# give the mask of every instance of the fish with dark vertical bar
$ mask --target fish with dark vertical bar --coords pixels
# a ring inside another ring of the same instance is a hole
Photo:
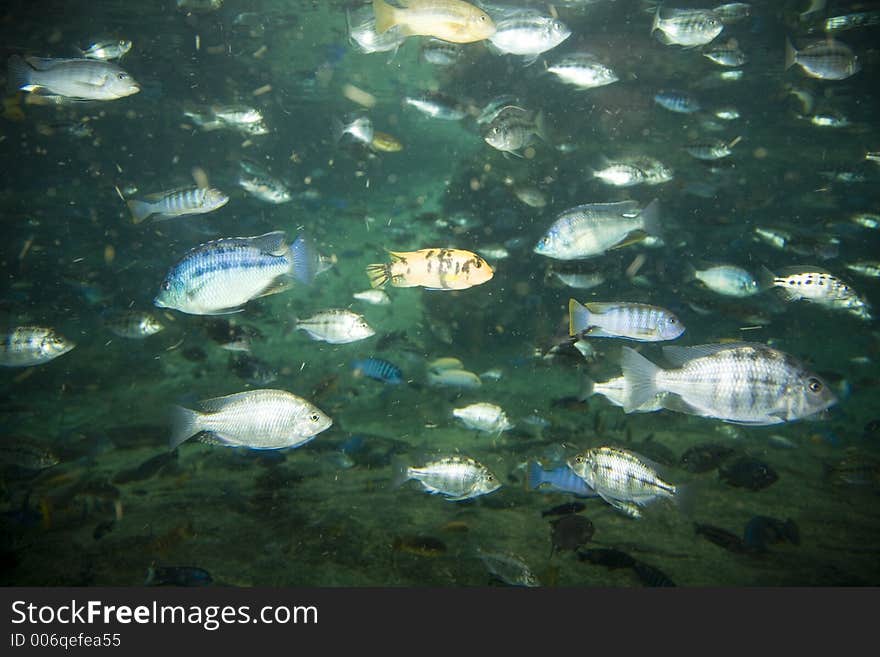
[[[572,471],[583,479],[604,500],[617,510],[633,518],[641,517],[641,507],[662,498],[673,499],[677,492],[676,486],[664,481],[653,466],[640,456],[626,450],[607,446],[590,449],[570,459],[568,464]]]
[[[834,310],[842,310],[867,321],[872,319],[870,304],[864,299],[848,284],[831,273],[821,268],[809,265],[782,268],[776,275],[765,271],[765,276],[770,284],[779,290],[784,299],[791,301],[803,300]]]
[[[662,9],[662,2],[658,4],[651,30],[652,34],[657,33],[660,41],[667,45],[679,45],[687,47],[692,47],[707,44],[720,34],[724,28],[724,24],[713,10],[707,9]]]
[[[3,336],[0,342],[0,366],[9,367],[26,367],[46,363],[72,350],[77,345],[51,328],[28,326],[21,326],[10,330]]]
[[[622,371],[632,389],[623,409],[630,413],[660,392],[667,393],[662,401],[663,407],[670,410],[742,424],[767,425],[796,420],[817,414],[836,403],[837,398],[823,380],[808,370],[794,357],[757,342],[703,345],[688,347],[663,347],[664,356],[675,367],[664,370],[631,348],[623,347]]]
[[[810,77],[826,80],[841,80],[851,77],[861,70],[860,62],[849,46],[833,39],[828,39],[812,43],[799,50],[795,48],[788,39],[786,41],[785,70],[796,64]]]
[[[230,198],[222,191],[212,188],[190,187],[172,190],[149,195],[141,199],[131,199],[126,201],[135,224],[140,223],[148,218],[165,219],[195,214],[203,214],[212,212],[224,206]]]
[[[627,302],[594,302],[584,305],[573,299],[569,300],[569,335],[577,336],[623,338],[651,342],[677,339],[686,331],[681,321],[670,310],[646,304]]]

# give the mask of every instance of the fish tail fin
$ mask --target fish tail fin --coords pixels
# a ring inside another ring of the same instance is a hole
[[[542,140],[547,143],[551,142],[549,127],[547,123],[546,115],[544,114],[543,110],[539,110],[535,116],[534,122],[537,136]]]
[[[544,471],[540,463],[536,461],[530,461],[528,465],[526,480],[528,490],[536,490],[545,482]]]
[[[32,85],[31,76],[33,70],[21,56],[17,55],[12,55],[8,61],[7,88],[11,94]]]
[[[578,400],[584,401],[592,397],[595,393],[595,381],[589,377],[584,377],[582,383],[581,390],[578,396]]]
[[[653,34],[658,28],[660,24],[660,19],[661,21],[660,15],[662,4],[662,2],[658,2],[655,11],[653,20],[650,34]]]
[[[290,265],[290,273],[298,282],[308,285],[313,282],[317,273],[319,261],[318,255],[311,240],[306,235],[301,233],[297,237],[291,246],[289,251]]]
[[[203,430],[201,423],[201,414],[193,410],[181,407],[174,407],[172,414],[172,434],[169,443],[169,448],[173,450],[193,436]]]
[[[409,463],[402,457],[395,457],[392,462],[392,471],[393,473],[391,483],[392,488],[398,488],[411,478],[409,474]]]
[[[398,24],[398,10],[383,0],[373,0],[373,6],[376,22],[376,33],[381,34]]]
[[[379,263],[377,264],[371,264],[366,267],[366,272],[370,280],[371,287],[376,288],[383,287],[390,279],[390,264]]]
[[[689,283],[697,280],[697,268],[691,263],[689,262],[685,264],[684,278],[684,282]]]
[[[592,325],[591,320],[591,314],[588,308],[571,297],[569,304],[569,336],[576,336],[587,330]]]
[[[690,484],[686,485],[676,485],[672,499],[675,505],[682,514],[689,517],[693,515],[696,506],[697,488],[693,485]]]
[[[127,200],[126,203],[132,215],[133,223],[138,224],[148,218],[153,212],[152,204],[144,201],[136,200]]]
[[[630,393],[624,404],[624,412],[630,413],[650,400],[658,392],[655,380],[656,374],[663,370],[633,349],[628,347],[623,347],[621,365],[623,374],[630,388]]]
[[[786,37],[785,46],[785,63],[784,70],[788,69],[796,63],[797,53],[789,38]]]
[[[764,291],[769,289],[775,286],[776,275],[769,269],[766,266],[762,265],[757,275],[757,279],[759,290]]]
[[[643,230],[650,235],[657,237],[662,236],[662,228],[660,224],[660,207],[659,200],[655,198],[641,211],[641,215],[643,223]]]

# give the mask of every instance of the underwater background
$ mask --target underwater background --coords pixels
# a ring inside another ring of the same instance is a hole
[[[349,31],[371,17],[371,5],[328,1],[96,2],[9,2],[0,10],[3,56],[75,57],[97,40],[132,40],[119,65],[140,84],[138,93],[110,101],[55,102],[15,88],[5,92],[0,143],[3,176],[0,311],[4,333],[18,326],[51,327],[76,347],[44,364],[0,370],[0,563],[4,585],[455,586],[634,586],[877,585],[880,581],[880,371],[877,320],[819,304],[786,300],[772,288],[746,298],[724,296],[690,279],[689,269],[730,262],[757,275],[798,265],[835,273],[870,306],[880,302],[879,267],[861,274],[846,265],[876,262],[880,237],[878,90],[879,3],[754,1],[744,18],[723,28],[719,43],[733,38],[748,58],[737,78],[693,49],[662,42],[652,30],[656,7],[632,0],[516,4],[562,20],[572,35],[531,63],[476,42],[459,45],[453,63],[433,64],[424,54],[427,36],[407,36],[396,49],[364,53]],[[756,341],[794,355],[833,389],[838,401],[820,417],[755,427],[677,412],[626,413],[588,386],[620,375],[621,347],[637,346],[658,362],[661,348],[620,338],[586,337],[578,350],[569,331],[569,300],[649,303],[671,310],[687,326],[677,345]],[[261,235],[272,231],[308,235],[326,267],[314,280],[249,302],[233,315],[193,315],[153,305],[165,275],[190,249],[218,238]],[[333,426],[296,449],[260,450],[189,441],[169,450],[172,408],[261,387],[284,390],[306,399],[332,418]],[[585,449],[608,445],[642,456],[687,494],[687,504],[658,500],[632,519],[596,496],[582,497],[528,480],[537,463],[549,471]],[[661,207],[662,239],[638,239],[589,259],[561,262],[533,251],[558,214],[576,205],[631,200]],[[400,252],[452,247],[482,254],[495,271],[491,281],[458,291],[386,285],[386,306],[352,296],[372,289],[365,268]],[[474,459],[494,473],[502,487],[472,499],[450,502],[411,481],[393,486],[395,468],[455,455]],[[215,212],[134,223],[125,199],[200,183],[206,177],[230,199]],[[831,35],[856,52],[861,70],[842,81],[811,77],[798,65],[785,69],[786,38],[800,49]],[[488,143],[478,115],[494,98],[533,112],[535,135],[520,153],[502,152]],[[550,56],[587,49],[616,71],[619,81],[589,90],[565,85],[547,72]],[[297,321],[333,307],[361,313],[376,334],[344,345],[320,341],[297,329]],[[617,187],[592,176],[604,163],[623,156],[660,158],[675,174],[663,184]],[[267,130],[261,135],[227,125],[207,130],[196,118],[223,104],[256,108]],[[474,431],[452,413],[477,401],[499,405],[514,426],[504,431]],[[290,200],[269,203],[241,187],[242,161],[285,186]],[[109,329],[122,310],[149,313],[163,328],[152,336],[124,337]],[[431,91],[456,100],[460,119],[429,117],[405,101]],[[685,151],[686,144],[717,139],[733,145],[729,156],[705,162]],[[699,97],[700,111],[670,112],[654,100],[661,89]],[[365,374],[352,363],[373,358],[400,368],[401,383]],[[365,116],[392,147],[335,130]],[[469,383],[436,381],[440,358],[458,358]],[[553,272],[596,275],[590,289],[567,287]],[[869,15],[843,31],[824,27],[829,16]],[[738,119],[719,119],[718,108],[736,108]],[[498,23],[508,10],[483,6]]]

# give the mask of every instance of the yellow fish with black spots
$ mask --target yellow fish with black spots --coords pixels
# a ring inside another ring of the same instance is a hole
[[[409,252],[389,252],[393,262],[367,265],[366,271],[373,288],[381,287],[390,281],[393,287],[421,287],[440,290],[461,290],[485,283],[493,277],[494,273],[489,264],[477,254],[465,250],[455,249],[430,248]]]

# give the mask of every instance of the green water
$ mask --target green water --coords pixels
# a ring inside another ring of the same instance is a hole
[[[584,548],[615,548],[659,569],[678,586],[875,585],[879,583],[877,324],[806,303],[784,304],[772,291],[738,302],[683,281],[686,262],[733,262],[752,271],[811,263],[839,274],[875,305],[880,300],[877,281],[847,272],[845,264],[877,257],[878,233],[854,225],[851,214],[880,211],[877,165],[863,158],[878,149],[876,27],[837,35],[858,53],[863,71],[845,81],[810,80],[798,70],[782,71],[784,37],[820,38],[795,20],[800,3],[754,2],[750,19],[725,29],[751,57],[740,82],[710,85],[699,80],[721,69],[696,53],[663,45],[649,36],[651,16],[630,0],[558,9],[574,34],[556,50],[592,49],[622,74],[620,83],[580,92],[551,80],[541,69],[471,43],[455,67],[437,67],[419,60],[420,37],[412,37],[395,53],[363,54],[348,42],[343,2],[225,2],[219,11],[189,16],[165,0],[155,3],[94,2],[73,20],[62,11],[70,3],[10,3],[0,23],[7,52],[64,58],[103,34],[135,43],[120,65],[144,85],[141,93],[111,102],[39,107],[11,98],[4,113],[0,312],[6,326],[49,325],[77,343],[75,350],[41,366],[0,371],[3,446],[41,445],[61,461],[44,471],[3,465],[0,583],[11,585],[142,585],[150,565],[201,567],[226,586],[478,586],[496,584],[477,552],[512,551],[548,586],[642,586],[635,572],[581,562],[574,551],[551,551],[551,525],[541,512],[576,498],[526,488],[525,466],[602,445],[616,445],[662,462],[666,478],[693,494],[685,509],[659,501],[634,521],[597,498],[582,500],[596,531]],[[688,328],[678,343],[692,345],[735,339],[764,342],[799,357],[834,386],[841,399],[825,419],[751,428],[666,411],[627,415],[598,395],[578,402],[585,380],[617,377],[622,340],[594,339],[595,360],[547,354],[566,334],[570,299],[650,302],[674,310]],[[259,387],[237,375],[210,329],[223,322],[259,329],[250,354],[276,370],[270,385],[307,398],[333,418],[333,427],[300,448],[272,454],[187,442],[158,471],[120,479],[120,474],[168,451],[170,407]],[[152,308],[163,275],[189,248],[218,237],[258,235],[272,230],[307,233],[337,263],[308,286],[253,301],[236,315],[212,319]],[[553,262],[531,252],[558,212],[581,203],[636,199],[641,207],[660,198],[666,230],[663,246],[630,245],[580,265],[603,273],[607,282],[590,291],[567,289],[547,273]],[[388,259],[385,251],[447,246],[471,250],[509,243],[490,283],[458,292],[388,287],[391,306],[370,306],[351,296],[370,287],[364,267]],[[507,92],[546,114],[552,135],[527,158],[505,157],[483,141],[475,121],[434,121],[403,105],[402,98],[436,88],[479,107]],[[416,481],[392,488],[392,464],[457,453],[479,460],[504,484],[490,495],[457,504],[423,492]],[[232,197],[217,213],[134,225],[115,188],[136,185],[141,194],[190,183],[195,166]],[[692,90],[707,106],[736,105],[743,117],[717,135],[744,139],[715,171],[680,150],[689,139],[716,135],[695,117],[667,113],[651,99],[663,87]],[[678,460],[691,445],[722,443],[773,467],[779,479],[758,492],[730,485],[714,470],[692,474]],[[738,534],[755,515],[796,521],[800,544],[773,543],[762,553],[732,553],[694,533],[695,521]],[[342,95],[345,83],[372,93],[378,102],[367,113],[375,127],[405,144],[401,153],[375,153],[352,141],[334,142],[330,120],[359,110]],[[589,178],[602,156],[651,154],[676,169],[673,182],[615,190]],[[326,308],[351,306],[378,331],[366,341],[340,345],[311,341],[292,321]],[[261,109],[271,133],[248,138],[230,131],[199,132],[182,114],[183,105],[250,104]],[[290,185],[295,201],[275,206],[252,198],[236,186],[237,161],[255,159]],[[473,373],[499,368],[503,376],[472,391],[431,386],[425,380],[430,360],[454,355]],[[482,400],[500,404],[517,427],[498,436],[476,433],[452,418],[452,409]],[[125,340],[106,330],[108,309],[154,310],[167,329],[143,340]],[[844,112],[854,127],[834,131],[809,125],[785,85],[810,91],[820,108]],[[351,361],[373,355],[400,366],[407,383],[396,387],[352,376]],[[777,250],[752,238],[761,225],[796,232],[802,251]],[[550,200],[545,208],[529,208],[511,194],[512,182],[538,185]],[[76,139],[56,126],[87,117],[93,136]],[[402,550],[415,536],[438,539],[445,551]],[[258,32],[235,28],[236,16],[257,13]],[[859,173],[865,181],[847,184],[822,173]],[[840,476],[843,461],[858,468],[858,484]],[[638,253],[646,257],[635,279],[624,273]],[[847,3],[829,3],[828,16],[848,13]],[[449,222],[463,211],[472,218],[465,228]],[[815,245],[837,239],[833,254]]]

